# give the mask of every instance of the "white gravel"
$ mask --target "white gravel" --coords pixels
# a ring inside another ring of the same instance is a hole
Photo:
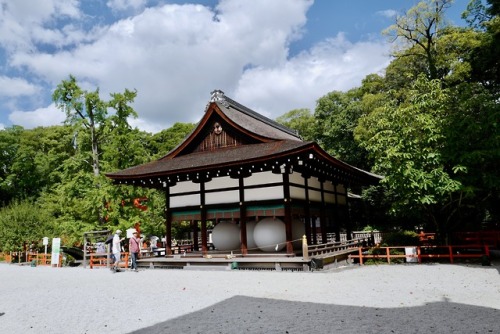
[[[500,267],[496,265],[490,267],[437,264],[423,265],[405,265],[355,266],[339,269],[315,272],[227,271],[164,270],[160,269],[131,272],[112,273],[107,269],[59,268],[22,266],[0,263],[0,333],[129,333],[198,311],[237,296],[332,305],[374,308],[398,308],[423,306],[433,303],[446,302],[488,308],[500,315]],[[221,326],[218,333],[238,333],[243,330]],[[244,312],[246,306],[240,305],[240,310]],[[190,321],[197,321],[194,315]]]

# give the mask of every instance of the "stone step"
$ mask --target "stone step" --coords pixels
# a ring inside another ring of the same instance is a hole
[[[223,264],[225,265],[187,265],[182,268],[185,270],[201,270],[220,271],[224,271],[231,270],[231,265]]]

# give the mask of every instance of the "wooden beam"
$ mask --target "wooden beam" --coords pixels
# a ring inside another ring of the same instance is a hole
[[[247,216],[244,192],[244,178],[242,175],[239,179],[239,183],[240,217],[240,229],[241,249],[242,255],[248,255],[247,234],[247,230],[246,226],[247,220]]]
[[[320,180],[321,197],[320,218],[320,225],[321,233],[322,243],[327,243],[326,219],[325,208],[324,184],[324,180]]]
[[[201,213],[201,234],[202,250],[202,254],[205,255],[208,253],[207,234],[207,211],[205,203],[205,182],[201,182],[200,185],[200,194],[201,210],[200,215]]]
[[[165,219],[166,233],[165,256],[173,254],[172,249],[172,213],[170,209],[170,188],[168,185],[165,190]]]
[[[293,249],[293,245],[292,241],[293,237],[292,230],[292,220],[291,207],[290,188],[289,175],[286,171],[283,175],[283,179],[284,201],[284,208],[285,214],[284,218],[285,222],[286,242],[286,250],[287,254],[294,254]]]
[[[309,196],[308,181],[308,177],[303,175],[305,184],[305,198],[306,204],[304,207],[305,230],[305,232],[307,240],[307,244],[311,245],[311,224],[310,203]]]

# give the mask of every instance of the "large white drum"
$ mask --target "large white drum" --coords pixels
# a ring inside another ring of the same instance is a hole
[[[212,242],[215,248],[222,251],[239,250],[240,248],[240,230],[239,226],[234,223],[227,221],[220,221],[214,228],[212,232]]]
[[[254,232],[257,222],[255,221],[251,221],[246,223],[247,239],[247,249],[250,250],[256,250],[257,248],[254,237]]]
[[[268,217],[261,220],[257,223],[254,229],[253,237],[256,244],[262,251],[271,252],[276,252],[282,250],[285,246],[286,237],[285,224],[280,219],[272,218]]]

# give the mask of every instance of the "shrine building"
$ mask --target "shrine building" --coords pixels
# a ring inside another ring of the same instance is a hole
[[[341,230],[346,231],[349,239],[352,230],[348,213],[349,195],[347,189],[359,191],[362,187],[377,184],[381,177],[345,163],[329,155],[315,142],[303,141],[298,133],[236,102],[219,90],[213,92],[202,118],[194,130],[176,147],[160,159],[106,175],[117,184],[159,189],[165,194],[166,257],[172,254],[172,225],[182,221],[190,221],[200,227],[200,234],[193,238],[194,248],[206,255],[209,249],[207,226],[208,220],[214,222],[215,226],[212,232],[212,242],[216,249],[224,251],[238,251],[244,256],[252,252],[283,252],[292,257],[302,236],[306,235],[308,244],[327,243],[327,234],[333,233],[338,240]]]

